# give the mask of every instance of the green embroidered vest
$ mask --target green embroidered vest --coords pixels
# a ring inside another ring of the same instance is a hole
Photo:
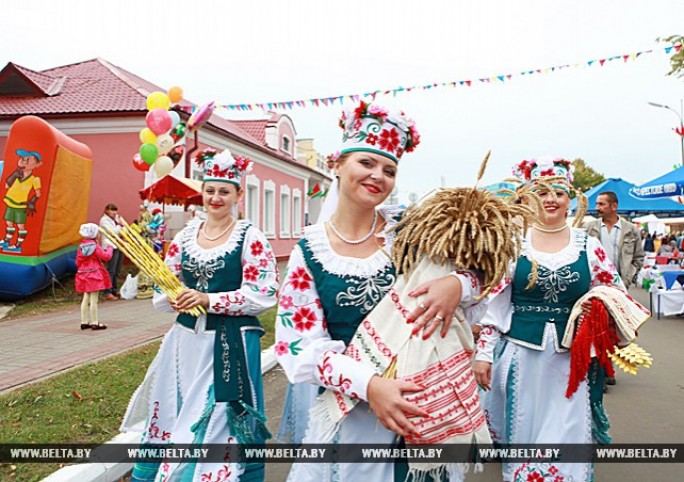
[[[569,315],[576,301],[590,289],[591,276],[586,249],[586,236],[582,248],[577,260],[570,264],[551,270],[539,264],[536,284],[529,290],[525,289],[529,281],[532,269],[532,262],[524,255],[518,259],[513,281],[512,301],[513,311],[510,331],[504,336],[514,342],[537,349],[543,349],[543,340],[546,323],[554,323],[558,341],[563,338]]]
[[[323,265],[315,257],[306,239],[301,239],[299,244],[308,268],[312,274],[314,282],[320,298],[328,332],[333,340],[342,340],[348,346],[358,326],[379,302],[394,284],[396,280],[395,270],[391,262],[386,267],[370,277],[364,277],[349,275],[337,275],[324,270]]]
[[[206,317],[206,330],[215,330],[214,349],[214,392],[216,401],[241,401],[249,405],[253,404],[241,331],[241,327],[253,327],[263,330],[256,316],[231,316],[208,313]],[[245,235],[250,226],[248,224],[241,234],[235,249],[219,258],[206,261],[197,259],[189,255],[187,250],[183,250],[181,258],[182,276],[187,287],[206,293],[233,291],[239,289],[242,283],[242,253]],[[187,328],[197,331],[197,318],[187,313],[180,313],[175,321]]]

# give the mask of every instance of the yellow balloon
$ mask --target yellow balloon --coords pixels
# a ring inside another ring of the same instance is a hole
[[[147,143],[151,144],[155,144],[156,143],[157,135],[152,132],[149,128],[145,128],[140,132],[139,137],[140,139],[143,144]]]
[[[170,106],[170,102],[169,98],[165,93],[156,91],[149,94],[146,101],[147,108],[151,111],[158,108],[161,108],[165,110],[168,110]]]

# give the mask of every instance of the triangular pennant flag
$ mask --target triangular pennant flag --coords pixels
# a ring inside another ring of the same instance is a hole
[[[498,80],[501,80],[499,81],[504,82],[505,78],[503,75],[499,75],[501,76],[497,76]]]
[[[628,60],[630,56],[629,54],[626,54],[622,56],[622,57],[625,63],[626,61],[627,63],[627,59]]]
[[[606,59],[600,59],[599,62],[602,67],[606,61]]]
[[[680,44],[675,46],[674,47],[675,51],[678,52],[679,52],[682,47],[682,45]]]
[[[665,49],[664,49],[666,54],[670,54],[670,53],[673,48],[673,46],[668,46],[670,47],[665,47]]]
[[[464,82],[468,85],[466,86],[471,86],[472,81],[471,80],[467,80]]]

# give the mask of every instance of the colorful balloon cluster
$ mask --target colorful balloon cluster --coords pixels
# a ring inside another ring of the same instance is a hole
[[[159,92],[153,92],[148,95],[146,102],[148,113],[146,117],[146,127],[140,133],[141,146],[139,152],[133,156],[133,166],[140,171],[147,171],[153,166],[156,174],[160,178],[170,173],[183,157],[185,149],[182,144],[178,144],[187,132],[191,132],[198,129],[209,120],[215,108],[214,102],[210,102],[202,106],[194,112],[188,121],[187,126],[182,123],[178,113],[168,109],[183,99],[183,91],[180,87],[174,86],[169,89],[167,93]]]

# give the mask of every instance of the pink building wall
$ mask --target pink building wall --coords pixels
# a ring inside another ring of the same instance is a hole
[[[132,157],[140,149],[140,141],[136,133],[119,133],[117,134],[90,134],[70,135],[75,139],[88,145],[92,149],[94,164],[88,212],[88,221],[93,222],[98,222],[104,211],[104,206],[110,202],[116,204],[119,210],[119,214],[129,223],[136,219],[141,201],[138,191],[144,187],[144,173],[135,169],[132,163]]]

